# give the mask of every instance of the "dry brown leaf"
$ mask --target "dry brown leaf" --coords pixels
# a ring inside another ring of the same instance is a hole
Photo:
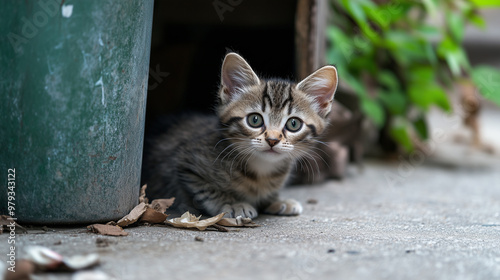
[[[230,227],[257,227],[261,226],[257,224],[252,221],[251,218],[243,218],[239,216],[235,218],[224,218],[220,220],[220,221],[216,223],[219,225]]]
[[[139,203],[134,209],[132,209],[130,213],[125,216],[117,222],[117,225],[123,227],[123,226],[127,226],[136,222],[142,215],[145,212],[147,208],[147,204],[143,202]]]
[[[200,230],[205,230],[209,226],[216,224],[217,222],[221,220],[225,213],[221,213],[213,217],[204,220],[200,220],[201,215],[197,217],[187,211],[181,217],[177,218],[170,219],[165,221],[166,223],[175,227],[186,228],[196,228]]]
[[[161,213],[165,213],[166,209],[167,209],[171,206],[172,206],[175,200],[175,197],[171,197],[173,198],[165,199],[156,199],[151,202],[151,204],[150,204],[153,209]]]
[[[210,227],[215,229],[220,232],[227,232],[229,231],[226,227],[216,224],[211,225]]]
[[[126,236],[129,234],[123,230],[120,226],[107,225],[101,224],[92,224],[94,225],[89,225],[87,228],[92,232],[104,235],[115,236]]]
[[[15,229],[18,230],[19,228],[22,232],[26,233],[27,232],[26,228],[23,227],[18,224],[11,216],[5,215],[0,215],[0,233],[2,233],[5,226],[5,229],[9,229],[8,226],[10,226],[13,224],[15,225]]]
[[[0,225],[8,225],[13,221],[14,221],[11,216],[5,215],[0,215]]]
[[[139,202],[140,203],[144,202],[144,203],[148,204],[148,197],[147,199],[146,194],[147,184],[146,184],[142,186],[140,191]]]
[[[167,219],[168,215],[163,213],[161,213],[153,209],[148,207],[144,213],[143,214],[140,220],[142,222],[147,222],[151,224],[162,223]]]

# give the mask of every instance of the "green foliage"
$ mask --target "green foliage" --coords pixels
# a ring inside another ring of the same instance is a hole
[[[480,66],[472,70],[472,79],[475,84],[478,88],[480,93],[487,99],[493,102],[498,106],[500,106],[500,71],[494,68],[486,66]]]
[[[405,151],[409,152],[410,151],[414,149],[413,143],[408,132],[408,125],[404,123],[402,123],[398,125],[392,125],[390,132],[391,137],[395,140],[403,147]]]
[[[425,114],[433,105],[449,113],[452,109],[446,91],[451,82],[459,78],[471,78],[484,96],[500,106],[500,71],[486,67],[472,68],[462,45],[465,24],[471,23],[480,28],[484,28],[485,22],[477,12],[479,6],[491,5],[495,1],[481,0],[339,0],[331,0],[334,11],[333,20],[326,34],[332,43],[327,55],[328,62],[338,65],[340,80],[359,95],[363,112],[378,126],[389,125],[389,134],[406,152],[413,149],[412,137],[427,138],[427,124],[425,120]],[[435,18],[439,16],[443,18],[441,25],[435,26],[429,23],[429,18]]]
[[[500,6],[500,2],[497,0],[472,0],[473,3],[479,7],[494,7],[499,8]]]

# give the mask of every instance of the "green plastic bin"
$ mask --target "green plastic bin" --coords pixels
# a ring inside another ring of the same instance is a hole
[[[13,215],[21,223],[46,224],[68,224],[102,222],[121,218],[137,204],[139,194],[150,49],[153,9],[153,0],[3,0],[0,12],[0,29],[2,38],[0,48],[0,176],[3,188],[0,194],[0,213]],[[15,169],[15,179],[9,179],[9,169]],[[8,198],[16,205],[8,210]]]

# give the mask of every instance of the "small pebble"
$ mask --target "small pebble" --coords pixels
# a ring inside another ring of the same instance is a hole
[[[116,242],[109,239],[101,238],[97,238],[95,244],[96,242],[96,246],[101,248],[108,247],[112,244]]]
[[[347,254],[354,255],[358,255],[361,253],[359,251],[349,250],[351,251],[346,251]]]
[[[195,239],[195,241],[204,242],[204,239],[202,237],[196,236]]]
[[[307,202],[309,204],[316,204],[319,202],[315,199],[308,199]]]
[[[335,253],[335,249],[328,249],[327,253]]]

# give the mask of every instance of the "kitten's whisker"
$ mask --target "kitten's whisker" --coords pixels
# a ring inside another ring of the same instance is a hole
[[[247,139],[243,138],[226,138],[222,139],[216,143],[216,145],[212,148],[214,149],[216,148],[218,144],[224,141],[233,140],[239,140],[244,141]]]
[[[308,160],[307,159],[307,164],[308,162],[311,168],[312,177],[314,178],[315,176],[314,168],[312,162]],[[314,160],[312,157],[313,156],[308,155],[308,157]],[[315,162],[316,164],[317,166],[317,162]]]
[[[304,156],[312,160],[315,164],[317,168],[317,174],[319,175],[321,173],[319,165],[315,158],[310,154],[309,154],[310,152],[314,153],[318,157],[329,167],[330,167],[328,163],[318,154],[312,150],[306,151],[309,153],[305,153],[307,152],[303,150],[302,151],[304,154]]]
[[[238,160],[237,165],[241,164],[240,163],[249,152],[250,151],[252,147],[247,147],[240,151],[239,151],[237,155],[234,157],[230,167],[230,172],[232,175],[232,168],[235,161],[239,158],[239,162]]]
[[[320,158],[328,165],[324,158],[321,155],[314,151],[312,150],[316,150],[322,152],[326,157],[330,158],[330,155],[323,150],[317,147],[311,146],[306,147],[302,147],[299,145],[295,145],[295,149],[305,154],[312,152],[314,153]]]
[[[305,151],[303,150],[298,149],[298,151],[303,153],[302,159],[305,161],[305,165],[310,167],[310,170],[308,169],[308,174],[311,172],[314,178],[315,174],[314,173],[314,169],[311,162],[309,160],[305,160],[308,158],[312,159],[316,164],[318,169],[317,169],[319,172],[319,167],[317,163],[312,156]],[[309,177],[308,178],[309,180]]]
[[[239,149],[239,147],[237,146],[235,147],[220,160],[223,161],[226,157],[230,157],[233,153]]]
[[[313,139],[309,139],[311,140],[318,143],[328,147],[330,146],[325,142],[312,138]]]
[[[313,153],[320,159],[330,168],[329,164],[328,163],[323,157],[313,150],[308,151]],[[320,151],[322,150],[320,149],[319,149]],[[324,151],[323,152],[326,154]]]
[[[238,152],[235,157],[233,157],[230,167],[229,174],[232,179],[233,171],[232,173],[232,168],[234,161],[238,158],[241,153],[241,151],[238,151]],[[231,151],[231,155],[236,149],[237,151],[239,147],[236,148]]]
[[[322,152],[325,156],[327,156],[329,159],[330,155],[322,149],[318,147],[314,147],[315,146],[311,147],[308,148],[315,150]]]
[[[320,173],[320,168],[315,158],[311,155],[309,155],[310,159],[313,160],[316,166],[317,171],[317,175],[321,174]]]
[[[241,166],[246,157],[247,159],[247,164],[249,159],[250,158],[253,151],[252,152],[252,147],[248,147],[248,148],[241,152],[239,155],[241,155],[238,160],[237,165],[239,165],[243,170],[246,176],[246,163],[245,166]],[[247,157],[248,155],[248,159]]]
[[[245,164],[244,169],[246,175],[246,167],[248,163],[249,159],[250,159],[254,152],[255,151],[253,147],[249,147],[249,148],[245,153],[245,154],[241,159],[240,161],[242,164],[246,157],[247,158]]]
[[[297,158],[297,160],[300,164],[301,170],[308,173],[308,169],[307,166],[304,165],[304,162],[302,158]]]
[[[295,168],[295,172],[299,171],[298,170],[298,164],[296,163],[299,163],[302,171],[303,169],[301,161],[300,163],[300,158],[296,157],[295,156],[290,153],[292,152],[287,151],[287,154],[288,156],[292,161]]]
[[[310,175],[309,167],[306,163],[302,157],[297,157],[297,160],[300,164],[302,172],[303,171],[307,173],[308,175],[308,180]]]
[[[248,157],[244,167],[245,173],[246,175],[246,169],[249,161],[251,157],[252,157],[256,150],[254,149],[253,148],[250,152],[250,153],[249,157]]]
[[[216,158],[213,163],[214,164],[220,156],[221,155],[229,148],[232,146],[236,145],[238,143],[233,143],[229,145],[224,149],[222,150]]]
[[[308,162],[302,158],[301,157],[301,161],[305,164],[304,165],[306,168],[306,172],[308,177],[308,181],[310,181],[310,178],[312,171],[311,172],[307,163],[308,163]]]
[[[287,151],[286,150],[287,156],[287,157],[291,160],[293,165],[294,165],[295,169],[295,172],[297,172],[297,166],[296,161],[297,161],[295,157],[292,156],[291,152]]]
[[[243,161],[244,161],[247,156],[251,153],[253,148],[252,147],[248,147],[241,152],[240,153],[241,157],[240,155],[238,162],[237,163],[237,165],[240,165],[240,168]],[[245,168],[244,171],[246,172]]]

